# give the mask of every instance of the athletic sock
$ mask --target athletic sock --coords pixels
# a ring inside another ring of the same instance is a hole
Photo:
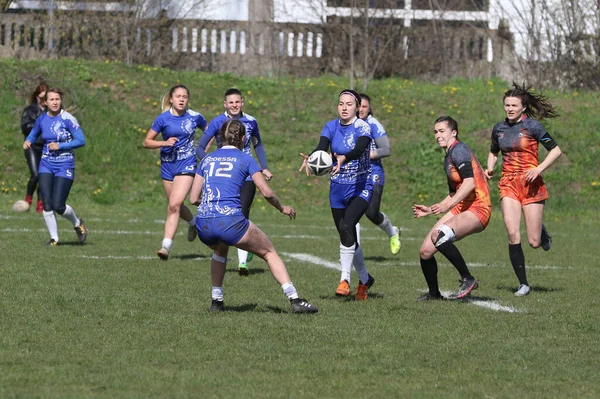
[[[340,252],[341,274],[341,280],[345,280],[350,282],[350,280],[352,265],[355,253],[355,244],[351,247],[346,247],[340,243]]]
[[[354,267],[359,277],[359,279],[362,284],[366,284],[368,280],[369,276],[364,260],[364,256],[360,245],[358,244],[354,254],[353,261]]]
[[[43,215],[45,223],[50,234],[51,239],[55,240],[57,242],[59,241],[57,223],[54,211],[43,211]]]
[[[439,291],[437,276],[438,269],[437,264],[435,257],[428,259],[420,259],[421,268],[427,283],[429,290],[430,295],[435,296],[441,296],[441,293]]]
[[[223,287],[218,287],[212,286],[212,299],[214,300],[223,301],[224,296],[223,295]]]
[[[451,263],[456,269],[459,273],[462,279],[467,278],[473,278],[469,271],[465,261],[457,247],[453,243],[449,242],[445,242],[437,248],[439,252],[443,254]]]
[[[520,243],[516,244],[509,244],[509,256],[512,266],[520,284],[529,285],[527,281],[526,274],[524,254]]]
[[[172,246],[173,241],[172,239],[164,238],[163,237],[162,243],[162,247],[167,249],[170,250]]]
[[[295,287],[292,282],[287,282],[289,283],[286,283],[281,286],[285,295],[291,300],[292,299],[297,299],[298,295]]]
[[[383,221],[378,225],[376,226],[379,228],[383,231],[390,237],[394,236],[397,232],[394,228],[391,222],[385,213],[381,212],[380,212],[383,217]]]
[[[238,256],[238,264],[247,263],[248,252],[238,248],[237,250]]]
[[[355,227],[357,240],[357,245],[360,245],[360,222],[358,222]]]
[[[70,221],[73,225],[75,227],[77,227],[80,223],[73,209],[68,205],[66,205],[66,208],[64,212],[61,216],[66,219]]]

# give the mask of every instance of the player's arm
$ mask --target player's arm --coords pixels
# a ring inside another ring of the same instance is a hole
[[[330,146],[330,140],[327,136],[321,135],[317,147],[308,155],[301,153],[299,154],[303,157],[303,161],[299,171],[305,170],[307,176],[310,176],[310,171],[308,168],[307,160],[308,160],[309,155],[315,152],[320,150],[323,151],[328,151]]]
[[[48,147],[51,150],[69,150],[78,148],[83,147],[86,143],[85,137],[82,129],[79,127],[70,133],[73,135],[73,139],[69,142],[54,142],[49,144]]]
[[[194,178],[194,180],[192,186],[190,190],[190,195],[189,199],[191,204],[195,205],[199,205],[200,204],[202,189],[203,189],[204,179],[202,175],[197,173]]]
[[[262,168],[262,172],[266,179],[270,181],[273,176],[273,174],[269,171],[267,163],[266,152],[263,145],[257,123],[255,123],[255,127],[252,134],[251,140],[256,154],[260,164]]]
[[[544,129],[543,136],[539,139],[542,144],[549,152],[544,161],[540,163],[537,167],[529,170],[525,172],[525,180],[528,182],[532,182],[556,161],[562,154],[561,150],[556,143],[549,134]]]
[[[37,119],[36,113],[32,111],[31,107],[27,107],[23,112],[21,119],[21,127],[22,133],[26,136],[30,133],[34,126]]]
[[[148,132],[146,137],[143,143],[144,148],[151,149],[155,149],[163,147],[171,147],[179,140],[175,137],[172,137],[165,141],[157,140],[155,139],[159,133],[151,128]]]
[[[335,158],[336,156],[337,163],[332,170],[332,174],[338,173],[343,163],[357,159],[362,155],[371,143],[371,137],[366,135],[358,138],[356,142],[355,146],[352,150],[347,153],[342,155],[334,154]]]
[[[282,213],[290,217],[290,219],[294,219],[296,216],[296,212],[294,208],[289,206],[282,205],[275,192],[271,189],[262,173],[261,172],[257,172],[252,175],[252,179],[258,189],[268,202]]]
[[[498,154],[500,150],[499,144],[497,136],[496,127],[494,127],[491,136],[491,140],[490,151],[488,155],[487,163],[487,167],[484,171],[484,175],[485,175],[487,179],[491,179],[494,174],[494,169],[498,159]]]
[[[391,150],[389,139],[387,135],[385,135],[374,139],[374,141],[376,146],[375,150],[370,151],[370,159],[379,159],[390,156]]]

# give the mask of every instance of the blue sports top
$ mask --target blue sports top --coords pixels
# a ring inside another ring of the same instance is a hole
[[[252,157],[251,144],[254,148],[258,159],[263,169],[268,169],[265,150],[261,140],[260,133],[257,120],[252,116],[243,112],[238,120],[243,123],[246,129],[246,135],[244,141],[243,152]],[[221,147],[219,131],[224,123],[231,119],[228,114],[225,112],[216,117],[209,123],[208,127],[200,139],[195,152],[200,160],[206,155],[205,148],[214,136],[216,139],[218,149]]]
[[[76,118],[65,110],[61,110],[60,114],[56,116],[50,116],[46,111],[37,119],[33,127],[26,140],[34,144],[40,134],[43,142],[42,158],[45,158],[50,161],[60,162],[74,159],[74,149],[81,147],[85,145],[85,139],[84,134]],[[50,150],[47,145],[53,142],[58,142],[59,150]]]
[[[357,117],[352,124],[346,125],[342,125],[339,119],[332,120],[325,125],[322,131],[321,136],[327,137],[330,142],[331,154],[345,155],[353,149],[359,137],[366,136],[371,138],[371,130],[369,124]],[[364,181],[368,176],[371,171],[370,161],[369,157],[370,153],[370,146],[367,146],[363,154],[357,159],[349,161],[341,166],[340,171],[336,174],[331,176],[331,181],[342,184],[353,184]],[[333,155],[333,166],[337,165],[337,159]]]
[[[372,140],[370,148],[371,151],[375,151],[378,147],[377,146],[376,140],[382,137],[387,136],[385,129],[381,123],[375,118],[370,114],[366,120],[369,125],[371,129]],[[371,165],[374,169],[376,168],[383,172],[383,168],[381,158],[376,158],[374,159],[370,159]]]
[[[169,109],[158,116],[154,121],[151,127],[155,132],[160,133],[165,141],[172,137],[179,139],[172,147],[161,147],[160,154],[162,162],[173,162],[186,159],[194,156],[194,136],[196,128],[204,129],[207,124],[206,119],[199,113],[188,109],[183,116],[173,115]]]
[[[232,146],[227,145],[205,156],[200,163],[196,173],[202,175],[204,180],[201,202],[198,208],[198,218],[213,218],[242,215],[240,196],[240,192],[245,180],[261,170],[255,159],[249,155]]]

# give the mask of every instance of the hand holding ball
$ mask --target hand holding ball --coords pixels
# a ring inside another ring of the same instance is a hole
[[[332,159],[330,155],[325,151],[319,150],[314,152],[309,156],[307,160],[307,164],[308,168],[313,175],[320,176],[324,175],[330,172],[332,168]]]

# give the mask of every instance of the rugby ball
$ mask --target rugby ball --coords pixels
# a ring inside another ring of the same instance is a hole
[[[19,200],[15,202],[12,207],[13,211],[16,212],[21,213],[29,211],[30,205],[29,203],[23,200]]]
[[[309,156],[307,160],[307,164],[309,169],[313,175],[321,176],[326,174],[330,172],[332,168],[332,159],[330,155],[325,151],[319,150],[314,152]]]

